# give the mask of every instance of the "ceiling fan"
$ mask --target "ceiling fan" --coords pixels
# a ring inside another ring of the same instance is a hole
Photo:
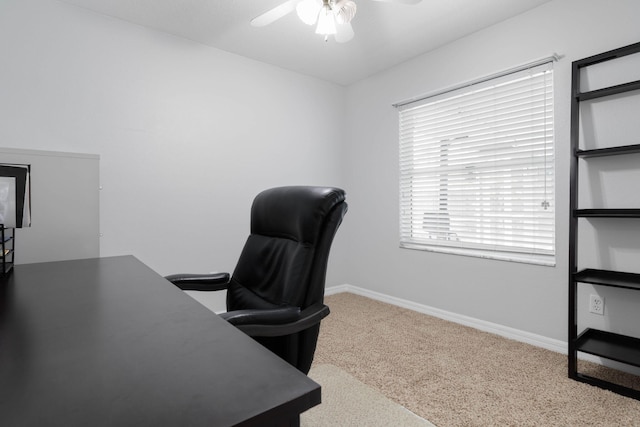
[[[251,25],[257,27],[265,26],[285,16],[295,10],[299,18],[307,25],[313,25],[317,23],[315,32],[324,36],[326,42],[329,35],[334,35],[337,42],[345,43],[354,37],[354,32],[350,22],[355,16],[357,8],[356,4],[354,0],[288,0],[283,3],[253,19]],[[417,4],[422,0],[372,0],[377,1],[392,3]]]

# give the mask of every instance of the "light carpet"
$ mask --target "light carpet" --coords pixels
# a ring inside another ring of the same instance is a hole
[[[567,356],[416,312],[349,293],[341,293],[325,298],[332,313],[322,321],[314,364],[330,364],[338,367],[400,405],[440,427],[463,426],[581,426],[640,426],[640,402],[605,390],[572,380],[567,377]],[[611,371],[602,375],[615,375],[632,387],[640,387],[640,378]],[[601,367],[581,361],[581,371],[607,371]]]
[[[301,427],[409,427],[435,427],[434,425],[387,398],[380,392],[356,379],[341,369],[329,364],[314,365],[309,373],[309,377],[321,385],[322,389],[322,404],[307,411],[301,415]]]

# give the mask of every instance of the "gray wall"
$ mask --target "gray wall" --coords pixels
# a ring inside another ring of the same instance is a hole
[[[348,283],[431,307],[559,340],[566,341],[567,317],[569,158],[570,68],[573,60],[640,41],[640,28],[635,17],[640,16],[640,2],[629,0],[604,1],[555,0],[524,14],[464,38],[353,85],[347,91],[347,168],[346,185],[350,195],[350,214],[352,219],[343,236],[350,244],[351,263],[340,271]],[[556,149],[556,200],[557,266],[548,267],[401,249],[398,245],[398,118],[393,103],[446,88],[550,55],[555,52],[563,57],[554,66]],[[637,315],[627,312],[623,324],[638,325]],[[637,270],[640,246],[630,250]],[[640,223],[627,224],[637,231]],[[614,304],[613,296],[606,304]]]

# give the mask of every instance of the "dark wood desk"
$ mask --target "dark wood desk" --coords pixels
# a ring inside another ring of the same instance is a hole
[[[211,312],[132,256],[19,265],[0,286],[0,423],[1,427],[52,426],[114,426],[204,426],[211,427],[296,425],[300,413],[320,403],[320,386]]]

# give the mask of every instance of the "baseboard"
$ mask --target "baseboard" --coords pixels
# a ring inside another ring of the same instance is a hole
[[[567,343],[562,341],[493,323],[447,311],[395,297],[347,284],[326,288],[325,295],[331,295],[344,292],[351,293],[394,305],[463,325],[525,343],[560,353],[567,354]],[[597,362],[601,359],[596,358]]]

